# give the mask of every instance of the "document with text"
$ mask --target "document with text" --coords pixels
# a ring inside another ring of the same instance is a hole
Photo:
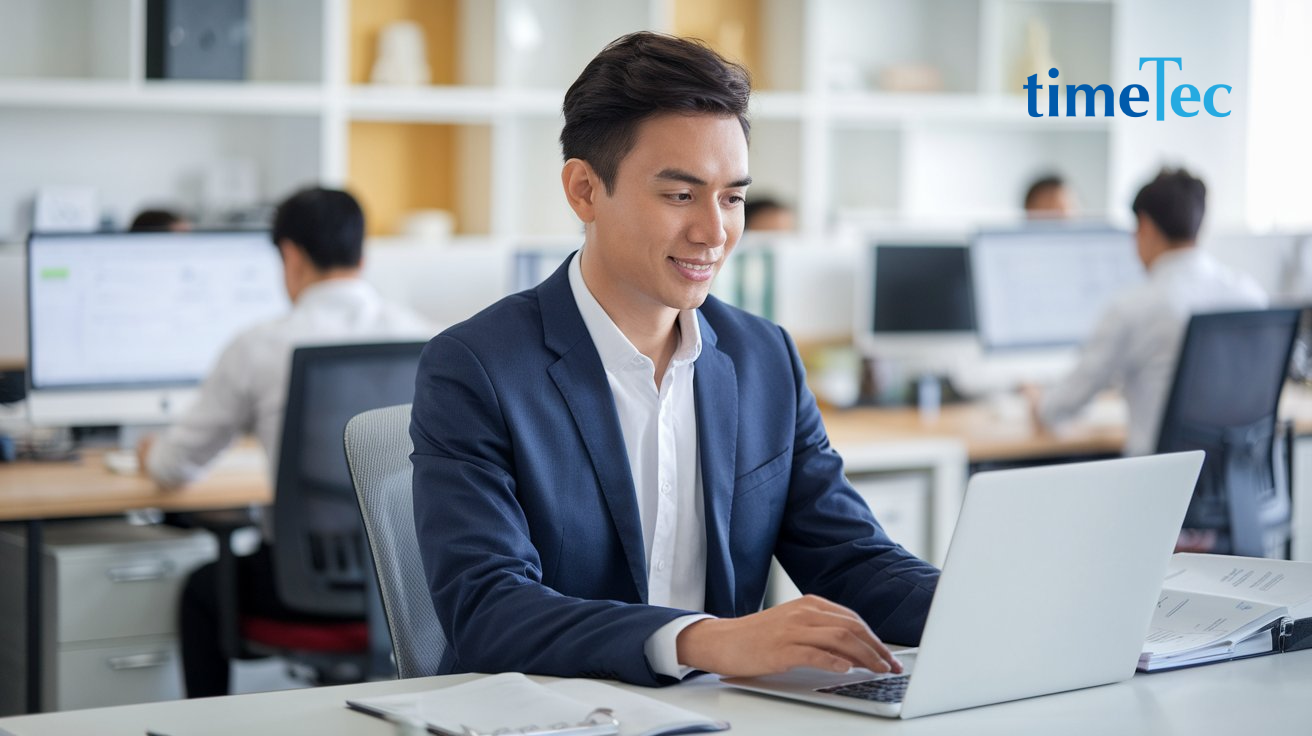
[[[1281,651],[1282,624],[1312,616],[1312,563],[1204,554],[1178,554],[1173,557],[1139,661],[1139,669],[1146,672]]]

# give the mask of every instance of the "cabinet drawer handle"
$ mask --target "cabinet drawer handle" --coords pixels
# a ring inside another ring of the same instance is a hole
[[[116,671],[156,667],[168,664],[169,656],[167,652],[159,651],[113,657],[107,659],[107,663],[110,669]]]
[[[152,581],[164,578],[172,570],[172,565],[166,562],[144,564],[112,568],[107,571],[108,578],[115,583]]]

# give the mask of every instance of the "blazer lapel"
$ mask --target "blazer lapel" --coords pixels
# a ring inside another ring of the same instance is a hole
[[[569,282],[568,260],[537,288],[546,345],[561,357],[547,370],[565,401],[589,455],[608,509],[620,540],[639,600],[645,603],[649,600],[644,542],[636,495],[616,408],[600,358],[578,311]]]
[[[695,364],[694,389],[699,452],[705,510],[707,551],[705,611],[717,616],[735,616],[735,581],[731,555],[729,534],[735,474],[738,404],[736,373],[732,359],[716,347],[716,335],[703,315],[698,311],[704,349]]]

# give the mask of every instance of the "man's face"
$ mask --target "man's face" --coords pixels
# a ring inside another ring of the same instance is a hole
[[[1073,198],[1069,190],[1063,186],[1053,186],[1037,192],[1031,205],[1027,210],[1027,215],[1033,218],[1046,219],[1068,218],[1072,216],[1075,210]]]
[[[589,288],[605,293],[617,308],[643,311],[665,307],[681,310],[700,307],[709,292],[711,282],[743,232],[743,200],[749,182],[747,141],[736,117],[666,114],[648,120],[639,125],[635,147],[621,160],[611,195],[601,189],[594,198],[594,220],[590,223],[586,274],[600,276]]]

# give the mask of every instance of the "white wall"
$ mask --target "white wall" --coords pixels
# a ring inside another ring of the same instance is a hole
[[[27,349],[26,316],[26,287],[24,246],[20,244],[0,244],[0,365],[8,363],[22,364],[26,362]]]
[[[1259,231],[1271,228],[1312,228],[1312,137],[1309,133],[1309,123],[1312,119],[1312,96],[1306,92],[1307,76],[1312,66],[1312,3],[1306,0],[1255,0],[1253,4],[1250,82],[1252,91],[1248,170],[1249,194],[1248,211],[1250,225]]]
[[[1117,4],[1117,43],[1113,55],[1113,76],[1116,89],[1136,83],[1148,88],[1152,102],[1148,116],[1137,118],[1116,117],[1113,139],[1114,162],[1111,210],[1115,215],[1119,206],[1128,220],[1129,207],[1137,190],[1164,165],[1184,165],[1209,185],[1209,224],[1228,227],[1241,225],[1246,221],[1248,197],[1247,137],[1252,118],[1249,84],[1249,0],[1154,0],[1150,2],[1123,2]],[[1180,83],[1191,83],[1202,92],[1215,83],[1231,84],[1233,93],[1218,97],[1218,107],[1234,110],[1230,117],[1214,118],[1203,112],[1192,118],[1175,118],[1170,109],[1169,94]],[[1183,70],[1166,68],[1166,120],[1156,121],[1156,63],[1149,62],[1141,72],[1137,69],[1139,57],[1182,57]]]

